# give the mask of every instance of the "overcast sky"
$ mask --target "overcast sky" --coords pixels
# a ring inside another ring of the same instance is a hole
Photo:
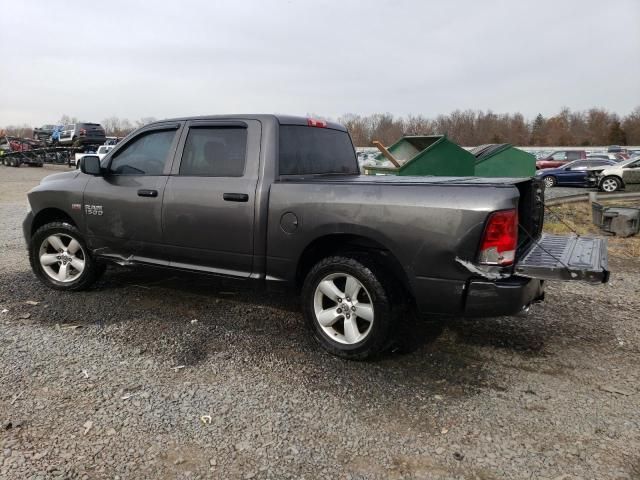
[[[600,106],[624,115],[640,104],[640,0],[420,1],[321,1],[208,1],[174,0],[132,1],[0,0],[0,125],[54,123],[64,114],[93,122],[112,116],[132,119],[203,114],[272,112],[337,117],[347,112],[438,115],[457,109],[491,109],[496,112],[522,112],[527,116],[555,114],[563,105],[575,110]]]

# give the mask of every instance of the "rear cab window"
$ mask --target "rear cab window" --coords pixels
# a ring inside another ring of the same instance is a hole
[[[300,125],[279,125],[279,175],[307,175],[330,174],[358,175],[359,171],[356,154],[349,134],[345,131],[331,128]]]

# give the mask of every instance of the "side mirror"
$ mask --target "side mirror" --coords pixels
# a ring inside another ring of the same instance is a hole
[[[95,176],[99,176],[103,174],[100,165],[100,160],[98,156],[94,155],[86,155],[80,159],[80,169],[83,173]]]

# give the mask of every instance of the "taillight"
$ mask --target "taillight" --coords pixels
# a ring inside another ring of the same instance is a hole
[[[80,133],[81,136],[85,136],[86,134],[86,129],[80,129],[79,133]]]
[[[327,123],[326,121],[310,118],[307,119],[308,126],[314,127],[325,128],[327,127]]]
[[[518,216],[516,209],[492,212],[487,221],[481,243],[478,259],[479,263],[491,265],[499,265],[504,266],[513,264],[517,246]]]

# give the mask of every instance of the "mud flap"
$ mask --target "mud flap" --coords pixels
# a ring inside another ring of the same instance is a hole
[[[607,239],[596,238],[543,234],[537,242],[526,252],[521,260],[515,265],[515,273],[520,276],[548,280],[573,280],[594,283],[606,283],[609,278],[607,255]]]

